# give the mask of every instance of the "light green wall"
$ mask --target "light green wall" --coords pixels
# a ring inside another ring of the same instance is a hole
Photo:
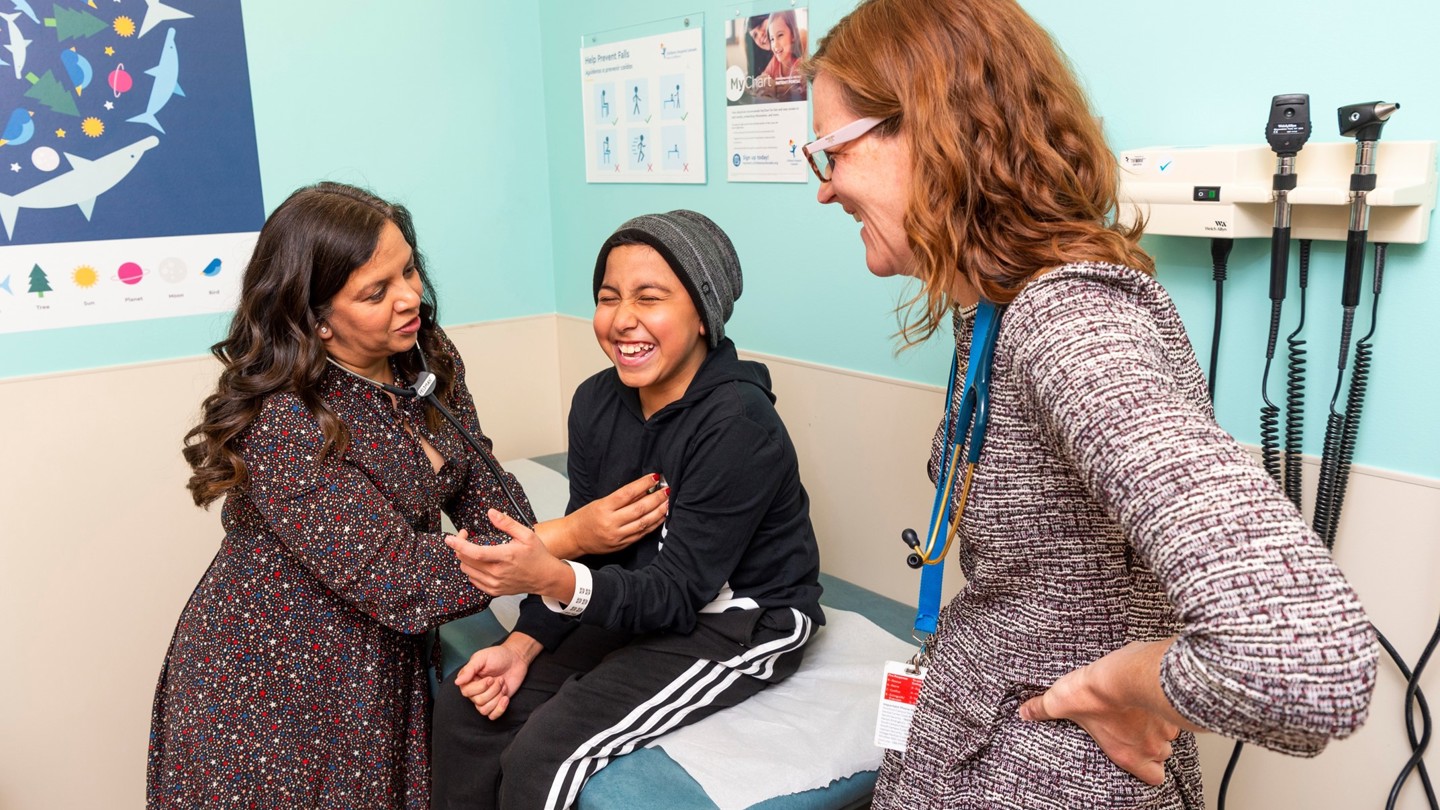
[[[1317,141],[1339,141],[1334,111],[1339,105],[1379,99],[1399,101],[1404,106],[1385,130],[1386,139],[1440,139],[1440,60],[1432,38],[1440,23],[1440,6],[1401,0],[1356,3],[1222,0],[1202,5],[1129,0],[1079,4],[1070,0],[1021,0],[1072,58],[1116,151],[1144,146],[1261,143],[1271,95],[1309,92]],[[746,349],[940,385],[948,361],[943,340],[893,358],[894,303],[910,288],[868,276],[854,222],[841,211],[814,203],[815,186],[729,184],[724,181],[723,95],[712,84],[707,101],[707,187],[585,185],[583,177],[577,48],[582,34],[692,11],[706,14],[706,76],[719,77],[724,70],[720,24],[729,15],[763,9],[703,0],[680,7],[667,0],[547,0],[543,33],[553,221],[559,311],[582,316],[591,312],[590,281],[596,246],[625,217],[651,210],[690,206],[710,214],[734,236],[746,269],[745,294],[727,331]],[[1355,463],[1440,478],[1440,435],[1433,418],[1440,389],[1433,347],[1440,343],[1440,251],[1430,244],[1390,249],[1372,377]],[[1259,389],[1268,316],[1268,241],[1238,242],[1231,259],[1217,404],[1220,422],[1244,442],[1258,443]],[[1318,244],[1314,253],[1307,333],[1311,356],[1306,451],[1319,455],[1338,345],[1340,244]],[[1213,302],[1208,242],[1169,237],[1146,239],[1195,342],[1201,365],[1208,363]],[[811,44],[855,3],[851,0],[813,0]],[[1283,397],[1283,375],[1272,372],[1272,399]],[[1284,325],[1288,334],[1297,312],[1292,298]]]
[[[540,15],[537,4],[436,0],[424,2],[243,0],[243,12],[265,208],[269,212],[296,188],[325,178],[363,185],[411,207],[439,296],[442,323],[464,323],[555,311],[546,154],[547,128],[539,73]],[[0,335],[0,378],[202,354],[225,333],[229,315],[209,315]]]
[[[713,86],[706,97],[708,185],[588,185],[583,180],[578,55],[581,35],[693,12],[705,15],[706,77],[723,74],[720,23],[729,16],[763,9],[703,0],[682,7],[669,0],[548,0],[506,3],[439,0],[415,3],[243,1],[266,210],[296,186],[326,178],[362,183],[412,206],[441,293],[443,322],[462,323],[552,312],[588,317],[594,251],[616,224],[637,213],[688,206],[708,213],[730,231],[742,254],[748,283],[728,332],[746,349],[927,383],[940,383],[949,357],[943,339],[895,358],[893,307],[910,288],[868,276],[854,221],[814,202],[815,185],[731,184],[724,182],[724,96]],[[1440,139],[1440,63],[1431,36],[1440,26],[1440,6],[1401,0],[1355,3],[1219,0],[1209,5],[1024,0],[1075,62],[1116,150],[1157,144],[1260,143],[1269,97],[1282,91],[1311,93],[1317,140],[1339,140],[1330,111],[1341,104],[1384,98],[1405,105],[1385,131],[1386,139]],[[1392,247],[1357,463],[1440,479],[1440,432],[1430,426],[1440,386],[1431,347],[1440,344],[1440,251],[1426,245]],[[223,333],[225,316],[194,317],[0,336],[0,377],[200,354]],[[1218,408],[1221,423],[1245,442],[1258,441],[1258,390],[1265,333],[1267,244],[1249,239],[1238,244],[1231,260]],[[1309,333],[1312,362],[1306,451],[1318,454],[1336,346],[1339,245],[1317,245]],[[1155,236],[1146,241],[1206,363],[1213,306],[1208,247],[1201,241]],[[854,0],[811,2],[812,46]]]
[[[1107,4],[1112,11],[1099,20],[1091,5],[1049,0],[1025,3],[1055,35],[1080,70],[1116,150],[1159,144],[1262,143],[1269,96],[1302,91],[1310,94],[1315,141],[1340,142],[1335,111],[1340,105],[1383,99],[1403,104],[1384,132],[1385,140],[1440,140],[1440,61],[1432,34],[1440,24],[1440,6],[1406,0],[1378,0],[1361,5],[1345,2],[1223,2],[1201,6],[1160,6],[1129,0]],[[1390,247],[1371,379],[1355,463],[1440,478],[1440,432],[1435,429],[1440,365],[1433,352],[1440,339],[1440,251],[1431,243]],[[1217,410],[1221,424],[1244,441],[1258,443],[1259,394],[1268,319],[1269,240],[1241,240],[1232,256],[1226,297]],[[1306,452],[1319,455],[1329,401],[1335,382],[1343,244],[1317,242],[1313,257],[1306,330],[1311,368],[1307,390]],[[1207,245],[1201,240],[1157,236],[1146,241],[1161,267],[1161,278],[1176,300],[1203,363],[1208,363],[1214,296]],[[1292,329],[1297,316],[1294,260],[1282,337]],[[1355,337],[1367,330],[1370,281],[1367,277]],[[1271,373],[1271,401],[1283,397],[1283,370]]]

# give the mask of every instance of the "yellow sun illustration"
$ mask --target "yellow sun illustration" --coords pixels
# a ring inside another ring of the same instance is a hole
[[[105,128],[103,122],[99,119],[95,117],[87,117],[81,123],[81,128],[84,134],[92,138],[97,138],[104,132]]]
[[[74,282],[78,287],[87,288],[94,286],[98,280],[98,275],[95,269],[88,265],[81,265],[74,270],[72,275]]]
[[[121,15],[115,18],[113,25],[116,34],[123,38],[127,38],[135,34],[136,28],[134,21],[128,16]]]

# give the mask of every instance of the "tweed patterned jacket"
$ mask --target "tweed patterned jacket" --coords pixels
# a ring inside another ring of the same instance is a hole
[[[1298,512],[1241,446],[1215,423],[1200,370],[1173,304],[1159,283],[1127,267],[1084,264],[1059,268],[1031,282],[1005,312],[993,361],[989,431],[956,543],[966,588],[942,610],[933,658],[904,754],[887,753],[873,807],[888,810],[944,808],[1204,808],[1194,736],[1184,733],[1175,743],[1164,784],[1150,787],[1112,763],[1082,728],[1068,721],[1029,723],[1018,720],[1017,707],[1065,674],[1131,641],[1178,637],[1162,661],[1162,689],[1180,714],[1203,728],[1281,752],[1306,756],[1358,728],[1366,717],[1377,657],[1376,640],[1355,594]],[[967,313],[956,317],[956,340],[963,366],[973,326]],[[938,430],[930,475],[935,478],[942,432]]]

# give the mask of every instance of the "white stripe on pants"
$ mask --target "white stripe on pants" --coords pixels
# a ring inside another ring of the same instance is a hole
[[[776,662],[783,655],[803,647],[812,633],[812,622],[807,616],[792,608],[797,624],[790,635],[755,647],[724,661],[697,660],[691,667],[615,724],[582,743],[562,764],[552,783],[545,807],[554,810],[565,810],[573,805],[585,780],[613,757],[626,753],[680,725],[694,711],[710,704],[727,688],[745,674],[765,681],[773,676]]]

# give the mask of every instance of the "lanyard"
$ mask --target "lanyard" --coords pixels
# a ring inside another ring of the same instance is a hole
[[[958,351],[952,361],[946,395],[945,432],[935,498],[929,530],[921,548],[921,584],[914,630],[928,638],[936,629],[943,577],[943,562],[958,529],[983,444],[988,421],[990,375],[996,341],[998,336],[1001,311],[994,303],[982,300],[977,307],[964,386],[957,407],[954,396],[957,377]],[[959,513],[951,517],[955,479],[960,467],[960,447],[966,446],[963,484],[960,492]],[[956,442],[956,430],[964,430],[965,442]],[[949,526],[942,545],[940,534]]]

